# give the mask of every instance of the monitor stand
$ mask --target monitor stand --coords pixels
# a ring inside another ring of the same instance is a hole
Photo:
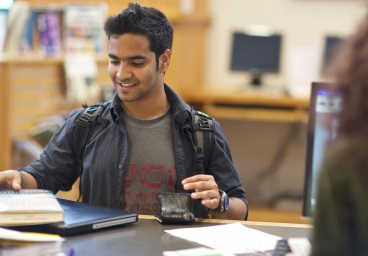
[[[253,71],[252,73],[251,86],[255,88],[259,88],[262,87],[262,73],[257,71]]]
[[[244,86],[243,84],[241,91],[243,91],[246,93],[251,94],[262,95],[281,96],[285,95],[285,93],[283,89],[278,86],[267,85],[263,83],[263,79],[262,78],[264,73],[254,70],[252,71],[251,72],[251,80],[249,84],[249,82]]]

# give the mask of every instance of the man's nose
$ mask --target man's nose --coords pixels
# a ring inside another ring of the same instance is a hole
[[[121,62],[118,68],[117,75],[118,78],[121,79],[130,78],[132,75],[132,73],[128,64],[123,62]]]

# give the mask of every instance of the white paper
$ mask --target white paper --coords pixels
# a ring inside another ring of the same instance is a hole
[[[98,71],[97,67],[97,63],[93,54],[89,53],[75,53],[71,54],[66,54],[65,57],[65,68],[66,74],[68,78],[87,77],[94,77],[97,75]]]
[[[226,224],[207,227],[193,228],[186,228],[170,230],[164,231],[174,236],[198,243],[217,250],[234,254],[238,254],[272,250],[275,246],[280,237],[246,227],[239,223],[235,223],[231,224]]]
[[[309,256],[311,251],[311,244],[309,240],[306,238],[301,237],[297,238],[290,238],[287,240],[290,248],[293,253],[293,255],[298,256]]]
[[[95,57],[93,54],[85,52],[85,53],[66,54],[65,57],[64,65],[67,82],[67,96],[68,100],[73,101],[79,101],[81,102],[93,99],[99,97],[101,88],[96,79],[98,71],[97,64]]]
[[[187,256],[212,255],[231,256],[235,256],[232,254],[226,253],[204,247],[200,247],[196,248],[186,249],[174,251],[165,251],[163,252],[163,256]]]

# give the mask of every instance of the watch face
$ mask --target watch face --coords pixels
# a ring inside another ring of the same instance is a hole
[[[229,197],[227,194],[224,199],[224,210],[227,211],[229,207]]]

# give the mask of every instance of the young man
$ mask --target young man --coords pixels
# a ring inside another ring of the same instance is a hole
[[[233,165],[229,148],[219,124],[215,122],[214,145],[204,174],[197,174],[195,167],[195,154],[191,121],[191,109],[164,81],[164,76],[170,63],[173,35],[172,25],[161,12],[153,8],[144,7],[136,3],[130,5],[118,15],[108,18],[105,24],[105,31],[109,41],[109,59],[108,71],[116,91],[114,96],[102,113],[102,117],[108,120],[107,127],[96,126],[89,142],[86,146],[83,159],[83,174],[81,178],[81,190],[84,202],[92,204],[125,209],[143,214],[156,214],[159,210],[157,196],[159,192],[190,192],[194,202],[194,213],[196,217],[205,218],[210,213],[213,218],[245,220],[247,215],[247,199],[238,172]],[[52,190],[53,192],[69,190],[80,174],[76,170],[76,160],[77,156],[73,134],[75,121],[83,111],[79,109],[73,111],[63,127],[56,133],[39,158],[33,163],[17,171],[9,170],[0,173],[0,189],[8,188],[17,190],[23,188],[40,188]]]

